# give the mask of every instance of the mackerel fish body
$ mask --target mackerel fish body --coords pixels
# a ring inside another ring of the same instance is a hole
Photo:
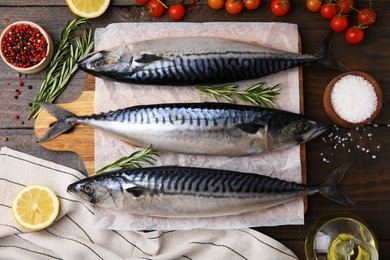
[[[76,116],[51,104],[45,103],[40,103],[60,120],[49,129],[41,141],[47,141],[78,124],[85,124],[104,131],[109,134],[133,145],[144,147],[152,145],[156,150],[190,154],[241,156],[292,147],[312,139],[326,130],[325,125],[317,121],[308,119],[301,115],[281,110],[241,105],[217,103],[193,103],[148,105],[131,107],[111,112],[89,116]]]
[[[132,43],[108,50],[104,50],[93,53],[81,59],[78,63],[79,67],[89,73],[99,77],[108,78],[116,81],[143,84],[168,85],[196,85],[210,83],[224,83],[257,78],[294,67],[318,61],[322,59],[319,55],[309,55],[287,52],[264,46],[250,43],[219,38],[197,37],[188,37],[186,38],[166,38]]]
[[[135,169],[129,170],[121,170],[95,175],[69,185],[67,191],[82,200],[100,207],[115,209],[141,215],[164,217],[186,218],[195,217],[209,217],[234,215],[266,209],[289,201],[319,192],[325,196],[345,205],[353,204],[336,186],[342,179],[349,165],[345,165],[336,170],[322,185],[305,185],[252,173],[247,173],[213,169],[171,166]]]
[[[206,217],[230,215],[234,215],[264,209],[316,192],[318,188],[311,188],[292,182],[288,182],[256,174],[252,174],[220,170],[169,166],[112,172],[112,173],[96,175],[69,186],[68,191],[88,202],[101,207],[116,209],[142,215],[152,216],[185,218],[194,217]]]

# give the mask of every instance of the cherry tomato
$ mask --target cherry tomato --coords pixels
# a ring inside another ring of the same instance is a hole
[[[212,9],[216,10],[220,9],[225,5],[225,1],[223,0],[208,0],[208,4]]]
[[[374,23],[376,19],[376,14],[374,10],[368,8],[364,8],[360,10],[357,16],[358,20],[361,25],[370,25]]]
[[[337,32],[341,32],[347,29],[349,22],[349,21],[347,16],[339,16],[341,17],[336,16],[334,17],[333,17],[330,23],[332,30],[336,31]]]
[[[146,4],[149,0],[135,0],[137,3],[142,4]]]
[[[364,38],[364,33],[363,29],[356,26],[351,26],[346,32],[345,37],[348,43],[353,44],[357,44],[361,42]]]
[[[353,0],[338,0],[337,3],[337,9],[339,12],[340,10],[342,14],[347,14],[351,12],[355,4]]]
[[[307,8],[312,12],[318,12],[321,8],[322,4],[320,0],[307,0],[306,3]]]
[[[245,8],[249,10],[253,10],[257,9],[260,5],[261,4],[261,0],[244,0],[244,4]]]
[[[336,16],[337,9],[335,5],[333,5],[325,3],[325,4],[322,5],[321,9],[320,13],[321,12],[322,17],[327,18],[325,19],[330,19]]]
[[[176,20],[180,20],[184,17],[185,13],[185,8],[183,4],[179,3],[177,4],[171,5],[168,9],[168,15],[169,15],[171,19]]]
[[[147,6],[147,10],[148,10],[151,16],[158,17],[164,14],[166,8],[165,7],[160,1],[161,0],[150,0]]]
[[[225,4],[225,8],[228,13],[233,14],[238,14],[242,11],[244,6],[242,0],[227,0]]]
[[[285,15],[289,12],[291,5],[289,0],[272,0],[271,5],[271,10],[274,15],[279,16],[283,16]]]

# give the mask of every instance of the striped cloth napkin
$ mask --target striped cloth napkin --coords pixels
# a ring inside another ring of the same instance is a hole
[[[0,259],[7,259],[154,259],[252,259],[298,259],[293,252],[278,242],[262,234],[250,229],[222,230],[206,230],[202,229],[181,231],[160,231],[144,232],[105,230],[100,230],[93,227],[94,208],[75,199],[66,192],[67,185],[86,176],[72,169],[3,147],[0,152],[0,190],[2,194],[0,201]],[[11,211],[11,205],[13,197],[20,189],[29,184],[42,184],[51,188],[59,196],[61,209],[57,221],[51,226],[43,230],[34,232],[23,229],[14,221]]]

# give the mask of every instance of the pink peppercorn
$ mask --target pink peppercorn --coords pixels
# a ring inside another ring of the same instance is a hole
[[[18,25],[11,26],[2,39],[1,44],[1,50],[7,62],[17,67],[25,68],[33,66],[37,64],[45,57],[47,50],[47,43],[45,38],[42,33],[38,29],[26,24],[20,24]]]

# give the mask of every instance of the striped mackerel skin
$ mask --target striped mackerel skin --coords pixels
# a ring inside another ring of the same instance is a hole
[[[109,199],[114,198],[116,199],[112,206],[132,213],[152,216],[175,217],[207,217],[239,214],[268,208],[319,191],[318,187],[311,187],[261,175],[221,170],[171,166],[159,167],[119,171],[95,176],[90,179],[111,189]]]
[[[304,120],[303,116],[285,111],[249,106],[218,103],[184,103],[182,104],[166,104],[132,107],[98,115],[69,118],[68,123],[76,122],[86,124],[102,130],[120,139],[135,145],[144,147],[152,144],[155,149],[162,151],[169,151],[181,153],[238,156],[276,149],[276,145],[268,141],[272,139],[282,140],[282,136],[277,131],[281,130],[286,124],[295,120]],[[286,140],[283,148],[289,147],[299,144],[294,140]]]
[[[160,39],[133,43],[118,48],[101,52],[103,56],[115,56],[115,62],[107,61],[107,66],[101,69],[85,66],[86,61],[79,64],[81,68],[97,76],[103,76],[118,81],[145,84],[172,85],[196,85],[210,83],[224,83],[257,78],[284,70],[319,60],[318,56],[287,52],[268,47],[255,44],[218,38],[196,37]]]

